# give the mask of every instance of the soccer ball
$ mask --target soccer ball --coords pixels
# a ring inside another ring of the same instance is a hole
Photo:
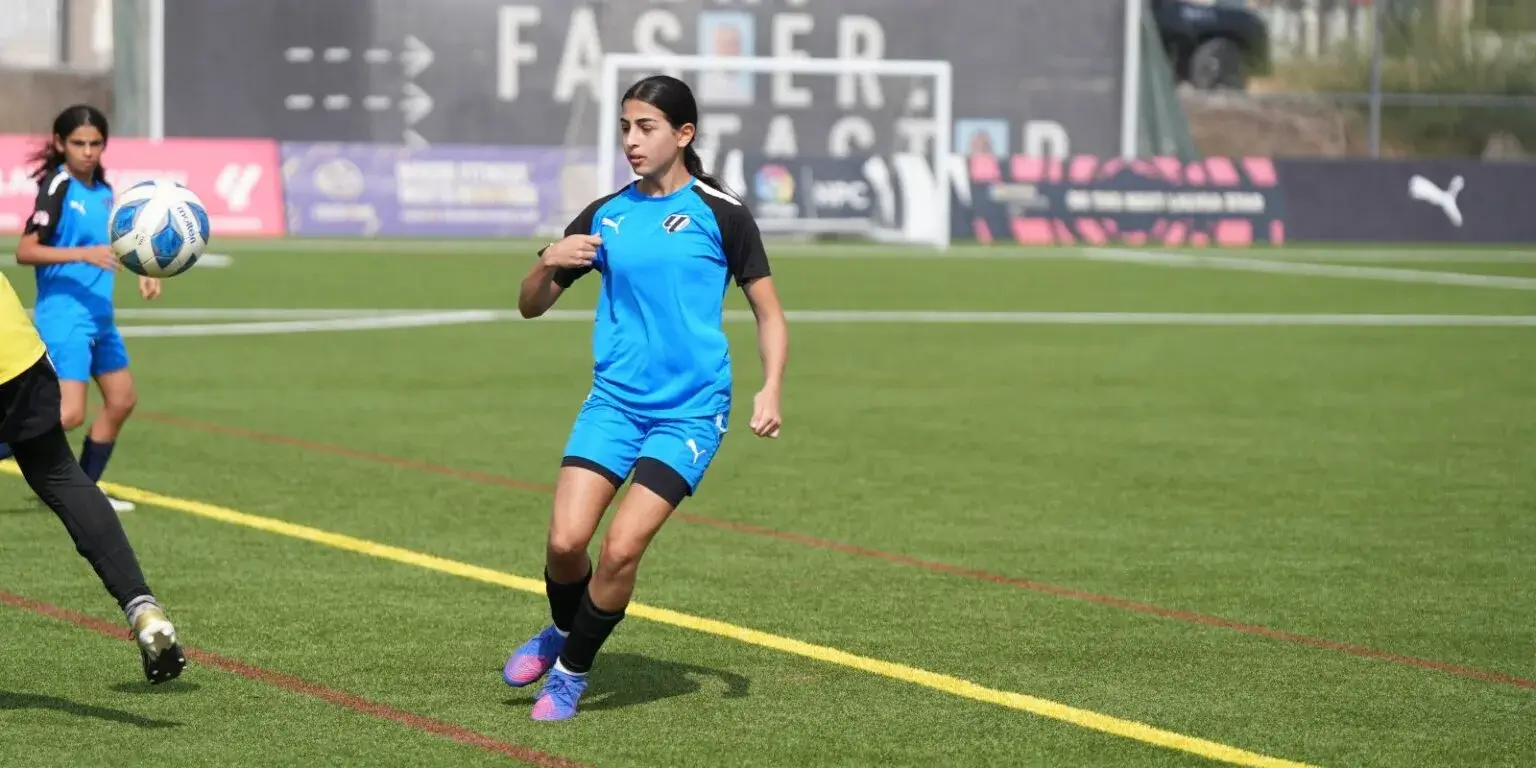
[[[158,278],[174,277],[191,268],[204,252],[210,236],[209,218],[205,207],[196,194],[178,182],[151,180],[138,183],[124,191],[115,202],[109,218],[110,246],[122,266],[140,275]]]

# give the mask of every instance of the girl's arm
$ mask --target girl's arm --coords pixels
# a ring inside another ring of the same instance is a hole
[[[546,247],[520,284],[518,304],[520,314],[525,318],[538,318],[552,307],[565,288],[592,268],[600,238],[587,235],[572,235]]]
[[[764,385],[754,399],[754,411],[750,427],[758,436],[777,437],[781,425],[780,396],[788,353],[788,334],[787,323],[771,277],[763,277],[751,281],[744,290],[756,319],[759,352],[764,371]]]
[[[43,245],[37,233],[22,236],[16,251],[17,264],[34,266],[80,262],[90,263],[104,269],[113,270],[118,269],[118,261],[108,245],[76,248],[63,248]]]

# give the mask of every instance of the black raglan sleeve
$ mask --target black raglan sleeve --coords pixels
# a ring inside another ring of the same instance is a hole
[[[36,234],[40,243],[44,245],[52,245],[57,228],[64,209],[64,203],[70,182],[68,176],[62,173],[46,180],[39,188],[32,212],[24,228],[23,235]]]
[[[718,198],[707,197],[716,215],[720,228],[721,244],[730,274],[740,287],[745,287],[754,280],[770,276],[771,272],[766,252],[758,226],[747,207],[734,200],[722,200]]]
[[[589,235],[593,233],[593,223],[599,209],[616,195],[616,193],[605,196],[594,201],[585,208],[569,223],[564,232],[564,236],[569,237],[575,235]],[[591,266],[575,268],[559,268],[554,272],[553,281],[563,289],[569,288],[574,282],[592,270]]]

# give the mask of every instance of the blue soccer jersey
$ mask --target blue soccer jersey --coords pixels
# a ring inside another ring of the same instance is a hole
[[[36,234],[42,245],[63,248],[101,246],[109,243],[109,218],[113,201],[113,190],[105,181],[87,185],[75,179],[62,167],[39,188],[34,211],[25,229],[25,234]],[[40,317],[90,321],[110,320],[113,315],[114,273],[89,263],[70,262],[35,266],[37,295],[36,310]]]
[[[129,367],[127,348],[115,324],[113,297],[115,273],[84,261],[34,266],[37,288],[35,324],[61,381],[84,381]],[[43,245],[61,248],[98,247],[109,243],[109,220],[114,192],[105,181],[86,184],[72,178],[62,167],[41,186],[25,234],[35,234]]]
[[[658,419],[712,417],[730,411],[732,375],[728,340],[722,328],[724,296],[733,278],[739,286],[771,274],[758,227],[747,208],[737,200],[695,179],[670,195],[646,197],[632,184],[589,205],[567,228],[566,235],[589,234],[603,238],[591,267],[557,270],[553,280],[564,289],[593,268],[603,275],[593,334],[594,373],[593,394],[631,412]]]

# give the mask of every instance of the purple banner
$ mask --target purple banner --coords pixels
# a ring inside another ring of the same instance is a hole
[[[594,196],[591,183],[594,151],[553,147],[436,146],[414,147],[360,144],[282,143],[281,150],[289,234],[305,236],[525,237],[561,230]]]

